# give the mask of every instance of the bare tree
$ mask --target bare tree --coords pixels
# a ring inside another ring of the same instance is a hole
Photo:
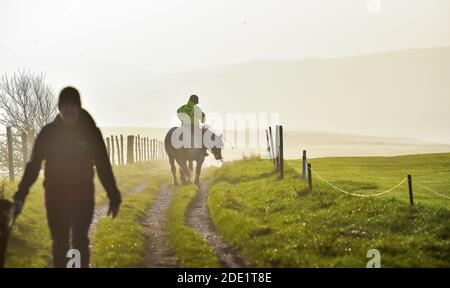
[[[37,132],[54,118],[57,112],[55,95],[53,89],[45,83],[45,75],[42,73],[37,73],[21,70],[10,77],[5,73],[0,79],[0,109],[1,113],[0,120],[0,124],[12,127],[16,131],[14,139],[14,166],[19,170],[24,165],[21,157],[22,145],[19,135],[24,132],[28,135],[29,145]],[[7,150],[4,142],[0,144],[0,165],[2,168],[7,167],[7,158],[6,160]]]
[[[22,173],[25,164],[23,161],[23,157],[21,137],[18,133],[14,133],[12,138],[13,142],[13,165],[16,175]],[[0,170],[5,171],[8,167],[9,160],[8,157],[8,148],[7,144],[6,135],[2,134],[0,139]],[[30,142],[27,143],[28,153],[30,150]]]
[[[0,119],[0,124],[6,126],[10,126],[21,132],[25,132],[29,135],[32,135],[40,130],[43,126],[51,121],[56,116],[56,99],[53,91],[45,82],[45,75],[41,73],[35,73],[27,71],[21,71],[13,74],[12,78],[5,74],[0,80],[0,109],[2,112]]]

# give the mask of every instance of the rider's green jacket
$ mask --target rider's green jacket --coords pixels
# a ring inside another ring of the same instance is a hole
[[[205,121],[205,115],[199,106],[198,106],[192,101],[188,101],[188,103],[182,106],[177,110],[177,114],[179,118],[182,122],[184,124],[195,124],[199,122],[204,123]]]

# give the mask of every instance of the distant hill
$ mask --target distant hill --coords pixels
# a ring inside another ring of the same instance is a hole
[[[134,108],[146,114],[150,123],[160,123],[162,118],[172,114],[178,105],[185,102],[188,95],[196,92],[201,98],[201,104],[211,112],[279,112],[281,120],[287,129],[300,130],[340,131],[349,133],[403,137],[408,136],[420,139],[450,143],[450,112],[450,47],[406,50],[376,54],[334,59],[314,59],[275,61],[260,61],[192,71],[156,78],[147,79],[144,83],[134,83],[144,89],[138,93],[148,95],[142,104]],[[166,101],[165,105],[155,107],[155,99]]]

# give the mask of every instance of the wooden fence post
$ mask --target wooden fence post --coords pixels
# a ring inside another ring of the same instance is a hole
[[[106,143],[107,149],[108,158],[109,160],[111,155],[110,151],[111,153],[110,139],[108,136],[106,139]]]
[[[275,160],[276,170],[278,174],[280,170],[278,169],[280,168],[279,165],[279,125],[276,125],[275,134],[275,149],[274,147],[275,155]]]
[[[146,137],[146,145],[147,157],[146,161],[149,162],[150,160],[150,138],[148,137]]]
[[[153,143],[153,139],[152,137],[149,141],[151,142],[149,142],[150,150],[150,161],[154,160],[154,150]]]
[[[139,135],[138,135],[134,137],[134,163],[140,162],[139,161],[139,154],[138,147]]]
[[[283,136],[283,127],[281,124],[279,127],[279,162],[280,178],[281,180],[284,179],[284,159]]]
[[[8,161],[9,177],[10,181],[14,181],[15,179],[14,163],[13,152],[13,138],[11,127],[7,127],[7,141],[8,157]]]
[[[140,142],[141,158],[141,162],[145,162],[144,144],[145,138],[146,137],[142,137]]]
[[[26,133],[27,132],[22,132],[21,137],[22,150],[23,158],[23,167],[25,168],[26,165],[28,161],[28,137]]]
[[[163,157],[163,160],[167,160],[167,154],[165,148],[165,144],[166,143],[162,142]]]
[[[273,138],[272,127],[269,126],[269,135],[271,150],[271,158],[275,165],[275,151],[276,153],[274,146]]]
[[[144,144],[143,148],[144,152],[144,162],[148,162],[148,153],[147,149],[148,141],[148,137],[145,137],[144,140]]]
[[[160,155],[160,151],[159,140],[157,139],[155,139],[155,143],[156,151],[155,160],[159,160]]]
[[[142,159],[143,157],[142,161],[145,162],[146,162],[146,148],[145,150],[146,137],[142,138],[142,143],[141,147],[142,146],[143,155]]]
[[[145,151],[144,149],[145,137],[143,137],[142,136],[140,145],[141,155],[141,162],[145,162]]]
[[[271,158],[271,149],[269,139],[269,133],[267,128],[265,131],[266,135],[267,149],[267,151],[269,159]]]
[[[144,137],[143,136],[141,145],[142,153],[142,161],[145,162],[146,162],[147,155],[146,148],[146,137]]]
[[[411,207],[414,206],[413,192],[412,177],[411,175],[408,175],[408,181],[409,195],[410,205]]]
[[[139,161],[140,162],[142,162],[142,157],[141,142],[141,138],[139,134],[138,136],[138,145],[137,143],[138,147]]]
[[[28,143],[31,145],[29,146],[33,146],[34,145],[36,136],[35,133],[34,129],[32,129],[31,128],[30,133],[27,134],[28,138],[27,137]]]
[[[136,149],[135,158],[134,158],[136,163],[140,161],[139,156],[139,140],[140,138],[139,137],[141,136],[137,135],[135,139],[134,139],[136,143],[134,143],[134,146],[136,146],[135,149]]]
[[[312,166],[309,162],[307,165],[308,169],[308,179],[309,189],[311,192],[313,188],[312,185]]]
[[[115,138],[117,150],[117,159],[118,165],[121,165],[122,164],[121,161],[120,147],[119,142],[118,136],[116,134]]]
[[[159,140],[156,140],[157,152],[157,160],[160,160],[161,152],[161,148]]]
[[[134,162],[134,137],[133,135],[129,135],[128,137],[127,135],[127,164],[133,164]]]
[[[151,139],[149,136],[147,139],[147,148],[148,160],[150,163],[151,159],[152,152],[151,145]]]
[[[155,147],[154,142],[155,142],[154,140],[156,139],[152,138],[151,141],[152,153],[151,160],[155,160]]]
[[[110,136],[111,142],[111,164],[114,165],[115,163],[115,151],[114,136],[112,135]]]
[[[145,141],[146,137],[142,137],[141,142],[141,147],[142,153],[141,151],[142,162],[145,162],[146,153],[145,150]]]
[[[152,139],[149,139],[149,149],[148,147],[149,151],[149,161],[153,160],[152,159],[153,152],[151,144],[152,143]]]
[[[303,180],[306,180],[307,168],[307,151],[305,150],[303,150],[302,161],[302,176]]]
[[[142,162],[143,158],[142,143],[143,138],[139,136],[139,162]]]
[[[122,165],[125,164],[124,159],[124,141],[122,133],[120,136],[121,155],[121,159],[122,163],[121,163]]]

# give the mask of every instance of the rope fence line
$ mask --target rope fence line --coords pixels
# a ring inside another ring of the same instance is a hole
[[[441,193],[435,191],[422,185],[415,182],[414,181],[414,185],[415,185],[420,188],[424,190],[435,194],[446,199],[450,200],[450,197]]]
[[[358,197],[374,197],[381,196],[390,192],[394,191],[407,181],[408,181],[408,178],[404,178],[401,182],[390,189],[387,190],[379,193],[373,194],[361,194],[350,192],[336,186],[325,179],[323,177],[313,170],[307,170],[314,175],[319,179],[334,189],[345,194]],[[427,187],[416,182],[413,182],[413,186],[414,185],[426,191],[434,194],[443,198],[450,200],[450,196],[448,196],[433,190]]]
[[[434,194],[445,199],[450,200],[450,196],[440,193],[423,185],[419,183],[413,182],[412,176],[410,174],[399,183],[391,188],[385,191],[374,194],[363,194],[347,191],[335,185],[323,177],[312,169],[312,164],[307,160],[306,155],[305,149],[303,152],[302,179],[306,179],[306,173],[308,178],[309,186],[309,190],[312,191],[312,175],[313,175],[322,181],[335,190],[342,193],[352,196],[365,198],[382,196],[397,189],[407,181],[408,187],[408,191],[410,203],[411,207],[414,205],[413,186],[415,186]]]
[[[349,195],[357,197],[367,197],[365,198],[372,197],[376,197],[384,195],[397,189],[409,179],[405,178],[400,182],[400,183],[389,189],[385,191],[379,193],[373,194],[360,194],[347,191],[344,190],[334,185],[325,179],[316,172],[310,170],[315,176],[324,182],[331,187],[340,192]]]

